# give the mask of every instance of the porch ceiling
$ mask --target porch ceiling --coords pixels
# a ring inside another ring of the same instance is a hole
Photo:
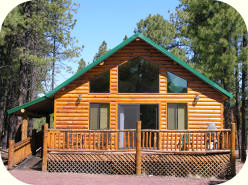
[[[23,106],[16,107],[8,111],[8,112],[10,115],[12,111],[14,115],[25,117],[36,118],[38,118],[43,117],[54,112],[54,99],[52,98],[42,97],[35,100],[22,105]]]

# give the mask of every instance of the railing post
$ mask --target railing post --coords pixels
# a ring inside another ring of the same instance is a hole
[[[161,150],[161,133],[159,129],[158,136],[158,150]]]
[[[15,141],[13,140],[9,140],[9,144],[8,155],[8,169],[11,169],[14,165],[14,149]]]
[[[235,149],[235,137],[236,127],[235,123],[232,123],[231,126],[231,161],[230,159],[231,165],[231,175],[233,178],[236,174],[236,164]]]
[[[43,143],[43,155],[42,159],[43,157],[42,162],[42,171],[47,171],[47,145],[48,129],[48,125],[47,122],[44,126],[44,130]]]
[[[27,137],[27,131],[28,123],[27,118],[24,117],[22,123],[22,127],[21,140],[25,140]]]
[[[136,126],[136,173],[137,175],[141,175],[141,121],[137,121]]]

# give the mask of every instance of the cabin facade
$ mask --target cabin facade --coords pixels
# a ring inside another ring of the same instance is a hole
[[[135,163],[137,166],[137,154],[142,153],[141,166],[148,174],[169,175],[168,167],[173,164],[168,164],[169,158],[182,161],[187,166],[194,163],[188,172],[193,173],[197,167],[202,169],[199,173],[203,176],[208,165],[215,164],[213,170],[205,175],[214,174],[218,171],[218,175],[223,175],[223,167],[225,176],[230,170],[232,139],[231,129],[224,129],[223,110],[223,102],[228,98],[232,98],[232,95],[176,57],[141,34],[137,33],[114,48],[81,71],[41,98],[9,110],[9,114],[14,114],[25,118],[47,116],[54,112],[54,128],[45,127],[43,146],[43,156],[44,170],[53,171],[65,169],[69,171],[96,173],[129,174],[135,173]],[[200,167],[192,161],[206,160],[211,161]],[[156,170],[151,170],[155,163],[155,158],[160,162]],[[172,171],[175,176],[186,170]],[[69,169],[65,166],[77,166],[80,162],[79,168]],[[116,169],[117,165],[119,170],[110,172],[106,169]],[[93,168],[88,165],[98,166],[106,166]],[[208,131],[209,125],[213,126],[212,130]],[[122,152],[118,156],[115,152]],[[103,160],[109,162],[103,164]],[[83,172],[82,169],[90,169]]]

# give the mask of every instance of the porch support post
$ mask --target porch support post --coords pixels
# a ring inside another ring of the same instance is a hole
[[[136,175],[141,175],[141,121],[137,121],[136,126]]]
[[[47,122],[44,126],[44,130],[43,141],[43,148],[42,163],[42,171],[47,171],[47,143],[48,129],[48,125]]]
[[[8,155],[8,169],[9,169],[13,168],[14,164],[14,149],[15,141],[13,140],[9,140],[9,144]]]
[[[27,133],[28,121],[26,117],[24,117],[22,123],[22,127],[21,140],[25,140],[27,137]]]
[[[231,161],[230,159],[231,165],[231,175],[233,178],[236,174],[236,164],[235,149],[235,139],[236,133],[235,135],[236,130],[236,126],[235,123],[232,123],[231,126]]]
[[[46,123],[48,123],[48,128],[51,128],[50,121],[50,115],[48,115],[50,114],[46,115]]]

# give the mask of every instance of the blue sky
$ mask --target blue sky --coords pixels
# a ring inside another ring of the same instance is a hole
[[[144,19],[150,14],[154,15],[158,13],[164,17],[165,19],[169,19],[170,13],[167,11],[174,12],[176,7],[180,2],[177,0],[104,0],[106,1],[98,0],[87,0],[81,1],[77,0],[80,2],[80,7],[77,14],[74,16],[77,20],[77,24],[71,34],[79,41],[79,45],[84,45],[84,49],[82,53],[82,56],[86,62],[91,63],[93,60],[93,58],[103,40],[107,41],[108,48],[112,48],[119,44],[123,39],[125,35],[130,36],[132,35],[137,22],[142,19]],[[71,76],[73,74],[66,74],[63,72],[57,76],[57,80],[56,85],[58,85]],[[77,68],[77,65],[71,64],[75,72]]]

